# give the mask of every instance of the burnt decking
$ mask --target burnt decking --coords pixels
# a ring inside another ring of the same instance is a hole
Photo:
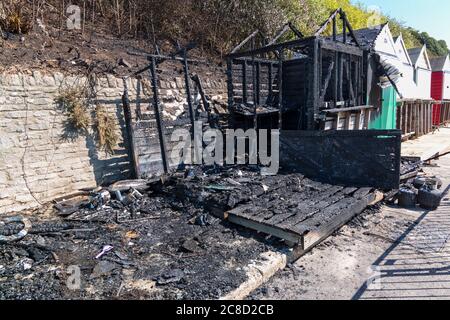
[[[268,208],[263,205],[258,205],[262,201],[241,206],[227,212],[225,216],[230,222],[283,239],[292,244],[298,246],[300,250],[307,251],[356,215],[362,212],[365,208],[379,199],[378,193],[370,188],[346,188],[338,186],[322,185],[313,191],[303,193],[299,191],[286,200],[287,207],[283,208]]]
[[[257,172],[248,171],[244,168],[222,168],[219,172],[207,173],[201,171],[189,174],[193,177],[187,179],[181,176],[167,183],[166,192],[177,196],[180,200],[192,203],[216,216],[235,224],[284,240],[301,251],[306,251],[329,235],[356,215],[360,213],[368,206],[380,200],[383,195],[374,188],[358,188],[327,184],[312,180],[298,173],[280,174],[276,176],[262,176]]]

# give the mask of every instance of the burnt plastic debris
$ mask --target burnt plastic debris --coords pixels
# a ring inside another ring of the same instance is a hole
[[[399,190],[398,197],[398,205],[402,207],[409,208],[416,207],[417,203],[417,198],[418,190],[413,187],[404,187]]]
[[[413,183],[415,188],[420,189],[425,186],[427,186],[428,189],[440,189],[442,186],[442,180],[436,177],[429,177],[423,176],[421,177],[417,177],[416,180],[415,178]]]
[[[440,205],[442,198],[442,192],[436,189],[434,189],[428,186],[424,186],[419,190],[418,197],[418,201],[421,207],[428,210],[436,210]]]
[[[105,190],[103,190],[93,196],[92,195],[91,201],[89,205],[89,208],[92,209],[98,208],[103,206],[109,203],[111,199],[111,195],[109,191]]]
[[[194,224],[202,227],[210,225],[209,216],[208,214],[204,214],[197,216],[194,221]]]
[[[173,269],[175,270],[171,270],[164,273],[160,276],[154,279],[156,280],[158,285],[167,285],[167,284],[179,282],[184,278],[185,274],[183,270],[179,269]]]
[[[21,230],[16,233],[8,235],[2,235],[0,232],[0,244],[3,243],[16,242],[21,240],[27,236],[29,232],[32,227],[32,225],[29,219],[19,216],[12,216],[14,217],[9,217],[1,219],[0,222],[0,230],[7,225],[16,224],[16,223],[22,225]]]

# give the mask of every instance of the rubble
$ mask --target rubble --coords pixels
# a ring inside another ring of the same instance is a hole
[[[439,206],[441,202],[443,193],[441,189],[443,184],[441,179],[435,176],[428,176],[424,174],[422,168],[424,163],[420,161],[413,161],[406,159],[402,159],[401,166],[401,185],[397,196],[398,204],[399,206],[407,208],[414,208],[418,205],[425,209],[432,210],[436,210]]]
[[[157,181],[148,181],[143,188],[128,185],[114,191],[113,187],[88,192],[73,213],[62,216],[57,205],[52,216],[24,216],[31,224],[27,235],[17,242],[0,244],[0,299],[108,299],[115,297],[122,299],[217,299],[234,290],[248,278],[245,269],[248,263],[268,251],[286,250],[286,245],[282,240],[263,233],[256,233],[223,220],[224,213],[243,204],[253,203],[277,214],[285,214],[295,207],[297,200],[305,199],[325,188],[333,187],[310,180],[299,174],[280,174],[276,176],[261,176],[258,167],[233,166],[229,167],[198,166],[183,168]],[[24,226],[19,223],[0,226],[0,236],[7,236],[19,232]],[[68,283],[73,275],[68,271],[78,267],[81,286],[77,289],[69,289]],[[338,187],[346,194],[361,192],[354,188]],[[302,197],[296,200],[292,197],[300,193]]]
[[[9,230],[8,234],[2,235],[0,233],[0,244],[3,243],[13,242],[18,241],[24,238],[29,232],[32,226],[30,220],[26,218],[18,216],[10,217],[0,220],[0,228],[4,227],[3,228],[7,230],[6,226],[10,225],[14,225],[16,230]]]
[[[141,197],[132,189],[123,193],[124,198],[134,193],[138,197],[129,204],[122,204],[112,192],[111,199],[98,206],[85,205],[69,216],[61,217],[56,209],[50,217],[32,216],[28,217],[32,225],[28,235],[18,242],[0,244],[0,299],[109,299],[113,297],[124,299],[216,299],[238,287],[246,279],[245,266],[263,252],[283,248],[281,241],[265,240],[265,235],[257,235],[248,230],[230,224],[214,217],[189,196],[182,201],[173,192],[174,188],[182,190],[184,186],[177,187],[175,181],[186,172],[179,172],[165,182],[153,183],[147,192],[138,191]],[[204,179],[207,184],[219,183],[220,175],[216,177],[208,168],[204,168],[186,182],[191,183],[196,179]],[[71,267],[80,269],[80,289],[69,289],[67,283],[72,280]],[[233,180],[250,181],[249,176],[259,180],[256,172],[235,173]],[[0,227],[0,235],[18,231],[22,226],[18,224]],[[220,195],[220,191],[213,189],[205,189],[205,193]],[[253,187],[260,193],[265,191],[260,182]],[[234,176],[227,168],[224,174]],[[152,282],[152,286],[136,285]],[[94,194],[89,199],[97,199]],[[247,192],[247,198],[252,196]]]

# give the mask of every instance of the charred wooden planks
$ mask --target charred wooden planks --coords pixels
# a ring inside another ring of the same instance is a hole
[[[256,231],[268,234],[298,245],[300,250],[306,251],[327,237],[357,214],[361,213],[367,206],[373,204],[374,200],[381,200],[372,188],[346,188],[335,186],[323,185],[323,190],[313,192],[306,190],[298,191],[297,195],[289,194],[291,201],[287,201],[287,207],[275,202],[270,208],[263,208],[260,204],[260,200],[241,206],[227,212],[226,217],[229,221]]]

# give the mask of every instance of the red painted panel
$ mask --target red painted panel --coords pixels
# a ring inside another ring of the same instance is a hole
[[[443,96],[444,84],[444,73],[442,72],[433,72],[432,74],[431,93],[431,97],[436,100],[442,100]],[[440,125],[441,108],[441,104],[437,104],[433,106],[433,125]]]
[[[431,93],[432,98],[436,100],[442,100],[443,95],[444,83],[444,73],[442,72],[433,72],[432,74]]]

